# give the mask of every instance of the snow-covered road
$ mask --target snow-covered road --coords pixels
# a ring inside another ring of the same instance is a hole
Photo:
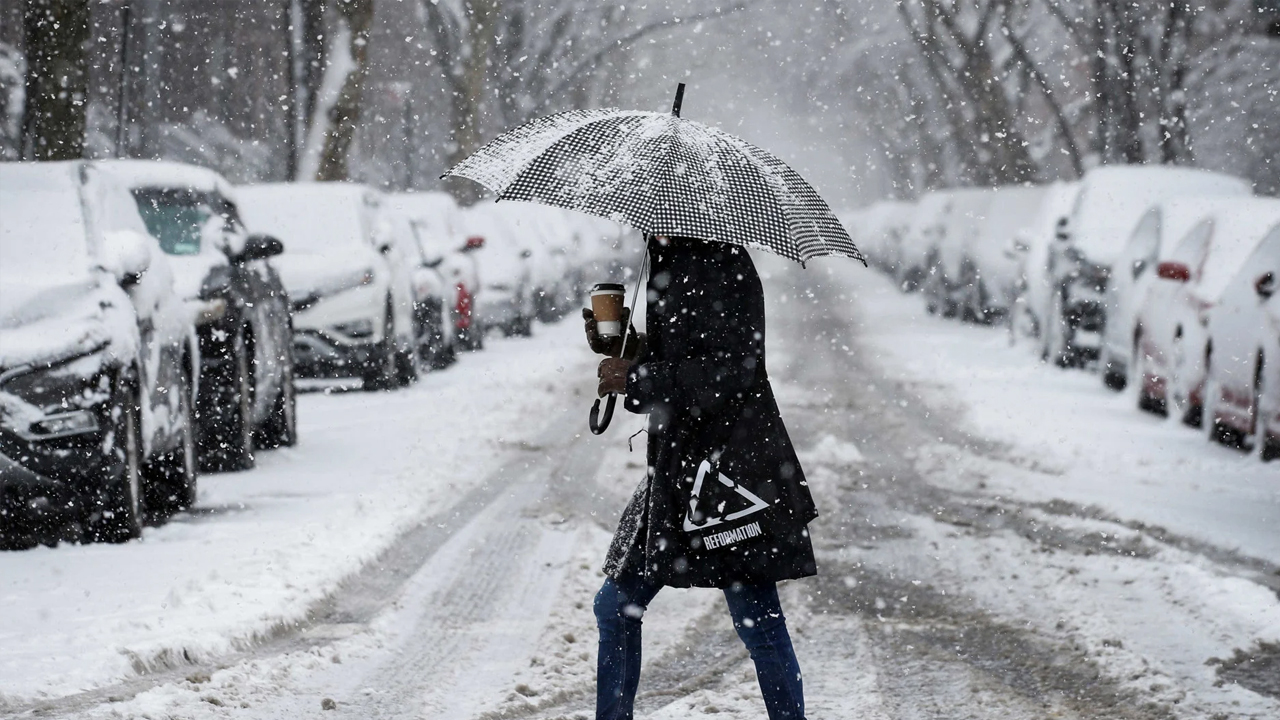
[[[849,263],[822,261],[806,271],[760,257],[770,301],[769,364],[779,399],[823,512],[815,528],[821,577],[784,585],[784,600],[803,667],[810,718],[1268,718],[1280,716],[1275,666],[1280,639],[1280,549],[1273,531],[1280,469],[1207,445],[1195,432],[1143,416],[1089,375],[1044,368],[997,330],[965,327],[927,317],[919,298],[899,296],[882,278]],[[626,415],[601,439],[584,432],[593,365],[570,319],[528,341],[504,341],[403,393],[307,395],[302,402],[303,441],[297,449],[265,455],[258,471],[206,478],[197,512],[124,547],[66,547],[0,555],[0,703],[19,716],[198,718],[350,717],[587,718],[593,700],[594,626],[590,604],[609,531],[642,470],[642,449],[629,454],[624,439],[641,424]],[[646,664],[639,705],[644,718],[761,717],[753,672],[715,592],[664,590],[646,616]]]

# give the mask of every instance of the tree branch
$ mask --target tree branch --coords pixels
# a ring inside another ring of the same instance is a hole
[[[1072,164],[1073,171],[1079,178],[1084,172],[1081,154],[1063,109],[1053,92],[1047,78],[1038,66],[1015,31],[1005,23],[1006,36],[1014,55],[1024,66],[1040,88],[1055,118],[1059,133],[1062,137]],[[1003,15],[1003,21],[1007,23],[1007,15]]]
[[[535,113],[545,110],[552,98],[557,96],[583,73],[592,68],[603,58],[611,53],[629,46],[650,34],[685,23],[718,18],[739,12],[757,3],[760,0],[745,0],[726,7],[650,22],[610,42],[590,53],[570,70],[566,76],[551,87],[536,106]]]

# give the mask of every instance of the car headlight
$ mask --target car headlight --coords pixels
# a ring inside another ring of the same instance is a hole
[[[96,415],[92,412],[85,410],[79,410],[49,416],[41,420],[29,424],[28,439],[37,439],[41,440],[57,438],[97,431],[99,427]]]
[[[371,337],[374,332],[374,324],[372,320],[368,319],[361,319],[345,323],[334,325],[333,329],[344,335],[354,338],[360,338]]]
[[[221,297],[207,300],[199,300],[195,301],[196,310],[195,321],[196,325],[203,325],[210,324],[222,319],[226,314],[228,306],[227,301]]]

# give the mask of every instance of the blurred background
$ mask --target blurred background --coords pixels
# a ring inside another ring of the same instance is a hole
[[[827,0],[611,4],[572,0],[1,0],[0,5],[0,159],[40,156],[41,116],[60,112],[28,90],[36,82],[56,82],[76,97],[72,122],[54,133],[61,156],[169,159],[207,166],[237,183],[300,179],[351,179],[390,190],[437,189],[440,172],[496,133],[539,114],[572,108],[610,106],[665,110],[677,79],[691,83],[685,115],[729,129],[785,157],[835,203],[851,207],[886,197],[911,199],[933,188],[1075,178],[1096,164],[1145,162],[1190,165],[1246,177],[1259,195],[1280,193],[1280,125],[1274,122],[1280,78],[1280,0],[1210,0],[1200,3],[1100,0]],[[58,33],[23,30],[26,6],[57,14]],[[453,187],[465,202],[473,188]]]

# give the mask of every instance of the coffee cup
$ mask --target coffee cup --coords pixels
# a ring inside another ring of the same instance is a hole
[[[591,290],[591,301],[593,315],[596,321],[596,332],[600,337],[612,338],[621,336],[623,330],[621,321],[624,304],[625,289],[621,283],[597,283]]]

